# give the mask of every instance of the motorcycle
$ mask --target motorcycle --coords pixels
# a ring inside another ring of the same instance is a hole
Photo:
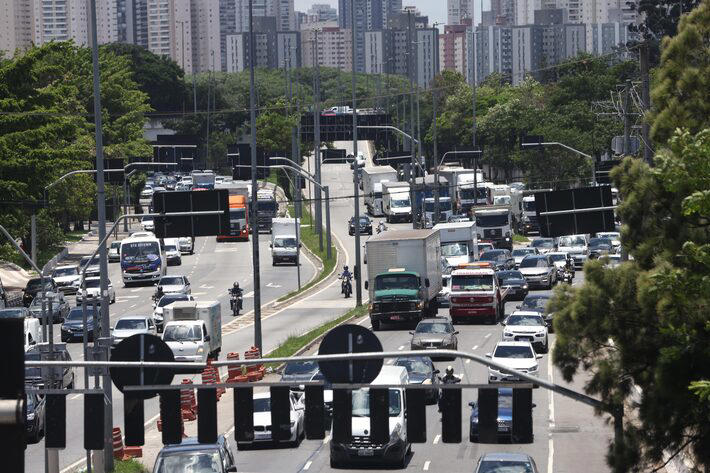
[[[557,277],[558,281],[561,281],[565,283],[571,283],[574,277],[574,275],[570,270],[569,268],[565,267],[563,268],[558,268],[557,273]]]
[[[445,377],[437,376],[441,384],[456,384],[461,382],[461,378],[455,375],[451,377],[443,376]],[[444,400],[443,393],[444,389],[441,389],[439,394],[438,407],[440,413],[444,404]]]
[[[232,311],[233,316],[239,316],[240,311],[243,307],[243,297],[241,291],[235,292],[229,289],[230,297],[230,307]]]
[[[352,292],[352,287],[350,277],[346,277],[346,278],[341,277],[342,281],[341,286],[341,291],[345,296],[345,298],[349,298]]]

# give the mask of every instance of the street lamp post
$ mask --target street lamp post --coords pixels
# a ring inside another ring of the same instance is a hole
[[[351,8],[351,40],[352,64],[351,68],[352,72],[352,127],[354,164],[353,169],[354,197],[354,223],[359,226],[359,174],[360,170],[357,161],[357,116],[356,87],[357,83],[355,54],[356,48],[356,32],[355,9],[355,1],[351,0],[350,4]],[[355,232],[355,271],[356,307],[362,306],[361,264],[360,251],[360,231]]]
[[[521,143],[521,147],[531,147],[554,146],[559,146],[563,148],[576,154],[586,158],[592,161],[592,182],[595,187],[597,185],[596,176],[594,169],[594,158],[590,155],[565,144],[558,142],[542,142],[540,143]]]

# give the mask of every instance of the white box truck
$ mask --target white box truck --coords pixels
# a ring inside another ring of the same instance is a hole
[[[474,261],[478,253],[475,222],[471,221],[466,222],[442,223],[435,225],[433,229],[439,231],[442,257],[446,260],[447,266],[453,267]]]
[[[412,210],[410,198],[410,185],[406,182],[392,181],[382,182],[382,191],[383,195],[382,200],[383,210],[387,223],[398,222],[411,222],[412,218]]]
[[[208,357],[217,358],[221,350],[222,343],[221,318],[221,304],[217,301],[179,301],[165,306],[163,312],[164,322],[163,339],[173,352],[176,361],[185,362],[205,362]]]
[[[427,230],[392,230],[378,234],[367,240],[366,247],[368,258],[368,278],[365,282],[365,288],[369,290],[370,305],[369,309],[373,330],[379,330],[382,322],[399,322],[418,321],[428,316],[435,315],[438,311],[437,296],[442,287],[441,254],[439,230]]]
[[[300,241],[300,220],[293,218],[281,217],[272,219],[272,226],[271,241],[270,245],[272,257],[272,265],[283,262],[288,262],[293,264],[297,264]]]
[[[397,182],[397,171],[390,166],[377,166],[373,167],[367,167],[363,168],[361,174],[363,186],[363,190],[364,202],[368,212],[373,216],[377,217],[384,215],[382,197],[383,199],[383,187],[382,183],[388,181],[393,182]]]

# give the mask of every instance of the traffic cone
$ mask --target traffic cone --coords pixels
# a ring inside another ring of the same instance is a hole
[[[114,427],[112,431],[113,447],[113,454],[114,458],[119,460],[123,460],[124,456],[124,450],[121,429],[118,427]]]
[[[180,389],[181,409],[181,415],[183,420],[191,421],[196,419],[196,401],[194,393],[194,389],[190,388],[191,389]],[[183,379],[181,384],[186,385],[193,383],[188,379]]]

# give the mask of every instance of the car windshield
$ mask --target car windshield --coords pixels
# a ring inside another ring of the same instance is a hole
[[[205,451],[195,451],[190,451],[162,454],[158,458],[153,473],[210,473],[223,471],[221,458],[217,450]]]
[[[179,301],[186,301],[190,299],[186,296],[168,296],[166,295],[161,298],[158,304],[158,307],[163,307],[174,302]]]
[[[560,237],[559,242],[559,246],[567,247],[582,246],[586,246],[586,241],[584,237],[580,236],[567,236],[563,237]]]
[[[168,252],[173,252],[177,251],[177,247],[174,245],[165,245],[164,248],[165,251]]]
[[[450,200],[440,200],[439,205],[439,210],[443,212],[452,211],[452,205]],[[425,201],[425,211],[430,212],[436,212],[436,203],[433,201]]]
[[[318,366],[317,362],[313,361],[304,361],[302,362],[293,362],[287,363],[283,373],[286,375],[293,375],[313,373],[318,370]]]
[[[609,248],[613,245],[612,244],[611,240],[608,238],[591,238],[589,244],[590,247],[604,247]]]
[[[430,323],[422,322],[417,325],[416,329],[416,333],[435,333],[433,334],[452,333],[454,328],[449,324],[445,323]]]
[[[415,290],[419,288],[418,278],[416,276],[407,274],[389,274],[378,276],[376,279],[375,290],[406,289],[413,289]]]
[[[493,289],[493,275],[452,275],[451,282],[451,287],[452,291],[471,291],[476,290],[485,291]]]
[[[246,217],[246,210],[242,208],[240,209],[230,209],[230,221],[237,221],[244,220]]]
[[[506,256],[505,252],[500,250],[494,250],[490,251],[486,251],[480,255],[480,260],[485,261],[494,261],[505,260]]]
[[[546,297],[526,297],[523,302],[521,306],[522,309],[538,309],[545,310],[550,298]]]
[[[159,285],[182,285],[184,284],[183,279],[182,277],[164,277],[160,279]]]
[[[38,279],[32,279],[28,281],[26,288],[27,291],[39,291],[41,287],[41,279],[37,278]],[[45,289],[51,289],[52,285],[51,286],[51,282],[47,281],[45,283]]]
[[[254,409],[252,410],[256,413],[257,412],[269,412],[271,411],[270,406],[270,398],[258,398],[253,400]]]
[[[530,346],[524,345],[501,345],[496,348],[494,353],[494,357],[499,358],[534,358],[533,352]]]
[[[456,242],[451,243],[443,243],[441,246],[441,254],[446,257],[467,256],[468,254],[468,246],[466,243]]]
[[[11,309],[6,309],[0,310],[0,318],[8,318],[21,317],[25,315],[24,310],[23,308],[9,308]]]
[[[410,206],[410,202],[408,198],[406,199],[392,199],[391,202],[391,206],[397,208],[404,207],[408,207]]]
[[[528,254],[535,254],[535,249],[533,248],[517,248],[519,249],[514,249],[512,252],[512,256],[524,256]]]
[[[121,245],[121,256],[123,260],[136,262],[143,261],[154,261],[159,259],[160,249],[158,241],[145,241],[141,242],[135,242],[125,243]]]
[[[620,233],[616,232],[607,232],[601,233],[597,233],[597,237],[602,238],[608,238],[612,240],[619,240],[620,238]]]
[[[143,217],[141,221],[144,223],[152,223],[153,221],[153,217]]]
[[[504,460],[492,460],[490,461],[486,460],[481,463],[477,472],[480,473],[535,473],[532,466],[529,462],[510,460],[512,461]]]
[[[86,288],[98,288],[100,285],[100,280],[101,279],[98,278],[94,279],[86,279],[84,282],[83,286]]]
[[[513,315],[515,314],[509,316],[506,322],[506,325],[532,326],[542,326],[545,324],[541,316],[535,315]]]
[[[357,390],[352,392],[352,417],[367,417],[370,415],[369,402],[370,397],[368,390]],[[395,417],[399,415],[401,411],[400,395],[399,391],[390,388],[389,393],[389,417]]]
[[[55,308],[57,303],[59,303],[58,297],[53,296],[55,295],[50,294],[46,294],[47,297],[45,299],[45,304],[48,308],[50,303],[50,301]],[[42,300],[43,299],[38,296],[36,297],[35,297],[30,305],[30,307],[41,307],[42,305]]]
[[[551,254],[549,255],[552,260],[556,262],[559,261],[566,261],[567,257],[565,254]]]
[[[274,238],[273,246],[276,248],[294,248],[297,246],[297,242],[296,238]]]
[[[76,307],[71,309],[66,318],[67,321],[83,321],[83,311],[81,307]],[[93,316],[93,306],[87,306],[86,311],[88,321],[91,320]]]
[[[145,319],[121,319],[116,323],[115,330],[139,330],[147,328],[147,323]]]
[[[529,256],[524,258],[521,262],[519,266],[521,268],[548,268],[547,259],[544,257],[539,257]]]
[[[113,249],[119,249],[121,244],[121,242],[119,241],[115,241],[111,243],[110,248]]]
[[[532,212],[536,211],[536,207],[534,199],[529,201],[523,201],[523,207],[524,211]]]
[[[523,274],[518,271],[502,271],[497,273],[499,280],[503,281],[503,282],[511,280],[523,280]]]
[[[370,223],[368,217],[360,217],[359,221],[360,225],[366,225]]]
[[[58,277],[71,276],[78,275],[78,268],[74,267],[70,267],[72,268],[63,268],[55,269],[52,274],[52,277],[56,278]]]
[[[403,358],[395,360],[394,366],[398,366],[405,367],[408,373],[415,373],[430,376],[432,373],[432,369],[431,364],[427,362],[422,358]]]
[[[554,248],[554,241],[551,239],[536,239],[531,242],[531,246],[537,248]]]
[[[509,205],[511,202],[511,197],[509,196],[497,196],[495,197],[494,198],[494,205]]]
[[[167,342],[170,341],[198,341],[202,340],[202,333],[200,325],[170,325],[164,329],[163,340]]]

